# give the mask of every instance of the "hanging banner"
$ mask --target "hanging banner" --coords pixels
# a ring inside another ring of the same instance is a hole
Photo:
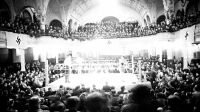
[[[27,43],[28,38],[29,40],[29,36],[27,35],[14,33],[10,32],[6,32],[7,42],[7,48],[15,48],[26,49],[28,44]]]
[[[194,41],[195,43],[200,42],[200,24],[196,24],[198,25],[195,25],[194,37]]]
[[[5,48],[6,46],[6,32],[4,31],[0,31],[0,48]]]
[[[176,32],[175,35],[175,36],[184,40],[186,40],[191,43],[195,42],[194,41],[194,37],[195,25],[193,25],[193,26],[182,29],[181,30]]]

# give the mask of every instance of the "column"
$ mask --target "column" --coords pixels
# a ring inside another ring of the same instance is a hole
[[[142,83],[142,75],[141,64],[141,60],[140,58],[138,62],[139,72],[139,79]]]
[[[42,28],[45,32],[46,15],[46,14],[48,6],[50,0],[37,0],[36,5],[37,6],[36,10],[38,14],[39,20],[40,18],[41,26],[41,30]]]
[[[152,54],[151,52],[151,56],[156,56],[156,48],[153,47],[151,50]]]
[[[174,14],[174,0],[163,0],[164,10],[165,15],[167,24],[169,24],[171,21],[171,19]]]
[[[45,85],[46,87],[49,83],[49,71],[48,73],[49,70],[48,59],[45,59]]]
[[[45,32],[45,25],[46,19],[46,15],[41,15],[40,22],[41,20],[41,26],[40,26],[43,31]]]
[[[187,47],[185,50],[187,51],[183,51],[183,69],[187,69],[188,67],[188,52]]]
[[[68,26],[67,20],[67,16],[65,8],[65,5],[63,3],[61,6],[61,13],[63,14],[62,19],[63,27],[63,31],[66,32],[67,30],[67,24]]]
[[[55,57],[56,59],[56,64],[60,63],[59,62],[59,53],[55,55],[57,56]]]
[[[173,59],[173,55],[172,50],[170,47],[168,50],[167,48],[167,60],[169,60]]]
[[[132,63],[131,61],[132,65],[132,72],[134,75],[135,70],[134,72],[134,57],[135,56],[131,55],[131,59]]]
[[[45,85],[46,87],[49,83],[49,71],[48,73],[49,69],[49,68],[47,56],[47,52],[44,51],[44,52],[40,54],[41,58],[41,62],[44,62],[45,74]]]
[[[152,50],[150,49],[148,49],[148,58],[151,58],[152,54]]]
[[[71,73],[72,61],[72,55],[70,54],[68,54],[67,58],[66,56],[64,63],[66,67],[67,65],[69,69],[68,70],[69,72],[65,74],[65,82],[68,83],[69,83],[69,77]]]
[[[188,67],[188,63],[189,65],[191,61],[194,57],[193,54],[196,50],[195,51],[195,46],[190,44],[189,42],[186,42],[184,48],[182,52],[183,52],[183,69],[187,69]]]
[[[189,62],[188,55],[188,51],[189,45],[188,47],[189,44],[187,40],[187,37],[184,41],[184,47],[183,48],[185,49],[182,49],[183,55],[183,69],[187,69],[188,67],[188,60]]]
[[[195,49],[195,45],[192,45],[190,42],[188,50],[188,61],[187,61],[189,65],[191,62],[191,61],[194,57],[194,53],[196,50]]]
[[[21,71],[26,71],[25,68],[25,50],[23,49],[18,50],[20,51],[20,61],[21,67]]]
[[[159,49],[156,50],[156,55],[159,56],[159,62],[162,62],[162,49],[157,48]]]
[[[122,55],[121,58],[119,60],[120,73],[124,73],[124,57]]]

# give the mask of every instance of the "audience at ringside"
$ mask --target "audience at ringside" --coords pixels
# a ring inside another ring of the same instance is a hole
[[[78,84],[76,88],[65,87],[61,85],[58,90],[54,91],[50,88],[47,90],[44,89],[44,84],[40,82],[44,82],[44,76],[43,69],[40,68],[39,63],[27,64],[25,72],[20,72],[20,66],[18,65],[2,66],[0,70],[1,75],[0,76],[0,110],[4,112],[39,112],[43,111],[52,112],[58,111],[59,112],[79,112],[77,111],[86,112],[104,112],[108,111],[113,112],[200,112],[200,77],[199,73],[200,69],[199,63],[194,61],[188,67],[188,69],[183,69],[181,66],[181,61],[174,60],[174,66],[170,66],[158,61],[158,58],[142,58],[143,74],[147,76],[147,81],[151,82],[151,85],[141,84],[136,85],[129,90],[128,91],[123,84],[120,91],[115,91],[115,85],[109,85],[108,83],[101,89],[97,89],[94,84],[92,88],[86,88],[83,83],[80,87]],[[36,81],[40,79],[42,81]]]

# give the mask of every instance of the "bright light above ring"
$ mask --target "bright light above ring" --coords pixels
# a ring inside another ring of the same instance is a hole
[[[123,5],[118,1],[120,0],[98,0],[96,1],[95,1],[98,5],[95,7],[85,12],[80,18],[79,24],[82,25],[86,24],[87,23],[96,23],[101,22],[102,19],[108,16],[113,16],[119,19],[121,21],[119,22],[130,21],[138,21],[141,25],[143,20],[140,14],[130,8]]]
[[[97,0],[98,4],[102,5],[107,6],[117,5],[119,2],[119,0]]]

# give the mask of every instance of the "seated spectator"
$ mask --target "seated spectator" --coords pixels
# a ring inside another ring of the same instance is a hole
[[[50,105],[50,112],[64,112],[66,108],[64,103],[63,103],[59,100],[57,99],[55,102]]]
[[[54,93],[51,88],[48,88],[48,91],[45,92],[45,96],[49,96],[54,94]]]
[[[158,102],[158,107],[164,108],[166,105],[167,100],[166,96],[162,93],[157,93],[156,98],[157,104]]]
[[[156,110],[156,109],[153,104],[152,97],[150,92],[150,88],[148,86],[140,84],[141,85],[137,85],[131,89],[131,93],[129,99],[130,102],[127,104],[122,106],[124,107],[121,108],[121,112],[155,112]]]
[[[121,86],[120,91],[118,91],[118,95],[123,94],[125,94],[125,86]]]
[[[44,111],[40,108],[41,104],[40,106],[40,101],[39,96],[34,96],[30,98],[29,101],[28,106],[28,110],[24,111],[27,112],[42,112]]]
[[[67,107],[68,111],[66,112],[77,112],[78,107],[79,109],[80,99],[76,96],[72,96],[68,98],[67,101]]]
[[[168,98],[168,106],[166,110],[163,112],[182,112],[184,111],[180,108],[182,108],[181,105],[181,100],[179,96],[175,95],[170,95]]]
[[[107,84],[109,83],[107,81],[106,83],[103,87],[103,90],[106,92],[110,92],[111,91],[111,87]]]
[[[105,94],[97,92],[92,92],[94,93],[89,94],[86,99],[85,106],[86,106],[86,110],[89,112],[108,112],[110,111],[109,107],[109,103],[107,99],[106,98]]]

